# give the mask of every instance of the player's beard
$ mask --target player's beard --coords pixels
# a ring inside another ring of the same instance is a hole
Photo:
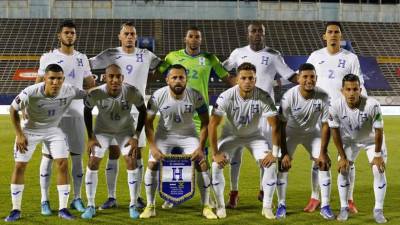
[[[180,86],[182,85],[176,85],[172,87],[171,88],[172,92],[176,95],[180,95],[184,92],[186,85]]]
[[[70,42],[66,42],[62,40],[61,41],[62,45],[66,46],[67,47],[73,47],[75,42],[75,41]]]

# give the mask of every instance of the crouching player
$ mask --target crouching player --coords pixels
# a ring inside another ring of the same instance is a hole
[[[255,86],[256,80],[256,67],[250,63],[243,63],[237,69],[237,85],[221,93],[213,109],[209,127],[210,138],[211,146],[213,150],[212,176],[213,180],[212,184],[214,188],[217,200],[217,209],[216,213],[219,218],[225,218],[226,216],[224,197],[225,179],[223,173],[224,166],[227,165],[238,147],[247,147],[251,152],[257,163],[263,167],[264,173],[262,180],[264,193],[262,214],[268,219],[276,218],[272,211],[272,199],[276,182],[276,164],[280,143],[280,135],[277,111],[273,101],[268,93]],[[266,138],[262,136],[259,127],[259,122],[262,117],[266,117],[272,131],[272,142],[273,146],[272,151],[269,149]],[[224,114],[227,119],[226,124],[230,127],[222,131],[221,137],[217,144],[217,128],[221,124]],[[285,161],[290,164],[289,160]]]
[[[282,123],[282,139],[286,138],[286,146],[284,141],[281,148],[286,150],[291,160],[298,145],[303,145],[310,155],[310,159],[314,161],[319,167],[319,184],[322,198],[320,214],[326,219],[331,220],[335,218],[330,207],[331,177],[330,170],[330,161],[327,150],[329,139],[329,127],[328,123],[329,111],[329,97],[327,93],[320,88],[316,86],[317,76],[313,64],[305,63],[300,66],[298,80],[299,85],[292,88],[287,91],[281,99],[280,116]],[[281,219],[286,217],[286,192],[288,181],[288,168],[281,168],[278,174],[277,184],[278,200],[278,207],[276,217]]]
[[[83,99],[87,93],[79,89],[68,84],[63,84],[65,78],[62,68],[56,64],[50,64],[45,68],[44,82],[29,86],[22,91],[14,100],[11,105],[10,110],[11,121],[16,132],[16,138],[14,148],[14,155],[15,165],[11,181],[11,193],[13,209],[10,214],[5,220],[6,222],[17,221],[21,216],[21,208],[22,196],[24,188],[24,175],[26,167],[34,152],[37,144],[42,143],[47,147],[57,165],[57,187],[59,198],[59,217],[66,219],[74,219],[67,209],[67,205],[70,191],[68,168],[68,146],[66,140],[66,136],[58,126],[63,115],[71,103],[73,99]],[[21,129],[19,111],[25,110],[27,118]]]
[[[373,212],[376,223],[386,223],[387,221],[383,214],[383,204],[387,186],[385,174],[385,163],[387,159],[387,153],[384,140],[382,115],[380,105],[375,99],[361,95],[360,81],[357,75],[349,74],[343,77],[342,86],[342,94],[345,96],[332,103],[330,111],[329,125],[331,129],[334,142],[339,154],[338,171],[338,186],[341,208],[337,220],[344,221],[348,219],[349,211],[348,203],[350,183],[349,173],[349,169],[356,159],[361,149],[365,149],[372,169],[374,180],[373,185],[375,197],[375,206]]]
[[[172,148],[179,147],[183,149],[183,154],[192,154],[192,159],[196,164],[196,169],[201,172],[204,182],[204,186],[206,195],[202,202],[203,206],[202,215],[208,219],[215,219],[217,218],[209,206],[210,178],[209,169],[203,151],[207,137],[207,128],[209,120],[208,109],[203,97],[199,92],[193,89],[186,87],[187,81],[187,70],[181,65],[178,64],[170,66],[166,80],[168,85],[156,91],[151,98],[148,103],[147,117],[145,125],[146,134],[150,149],[150,155],[144,181],[146,190],[147,206],[139,218],[149,218],[156,215],[155,208],[155,193],[157,188],[158,178],[158,167],[165,154],[171,153]],[[193,116],[196,111],[199,115],[201,122],[200,134],[197,135],[195,124],[193,120]],[[156,134],[154,134],[153,122],[157,112],[160,112],[160,117]]]
[[[117,143],[126,162],[128,183],[130,198],[129,216],[133,219],[139,218],[139,214],[136,203],[137,197],[138,179],[140,179],[136,161],[138,141],[138,137],[143,127],[146,114],[146,110],[143,97],[135,87],[127,84],[122,84],[124,78],[119,67],[119,66],[112,64],[106,68],[106,73],[105,77],[106,83],[89,91],[88,96],[85,102],[85,122],[88,134],[88,149],[90,157],[87,168],[85,180],[88,205],[81,217],[84,219],[91,219],[95,214],[95,197],[98,181],[98,169],[105,152],[114,141]],[[133,122],[133,118],[130,113],[133,104],[139,111],[138,127],[134,131]],[[96,123],[94,133],[92,129],[92,107],[97,106],[99,113],[96,119]]]

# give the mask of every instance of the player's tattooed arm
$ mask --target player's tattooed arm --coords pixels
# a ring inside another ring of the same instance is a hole
[[[344,148],[343,147],[343,143],[340,135],[340,131],[339,128],[331,128],[331,131],[334,143],[337,149],[338,153],[340,157],[338,164],[338,172],[342,173],[343,174],[348,172],[349,170],[349,162],[345,154]]]
[[[222,123],[223,117],[218,115],[212,114],[208,128],[209,137],[210,141],[210,145],[212,149],[212,160],[218,164],[220,168],[223,168],[228,162],[228,161],[224,153],[219,151],[218,149],[217,142],[217,130],[218,126]]]
[[[17,110],[12,106],[10,106],[10,115],[13,126],[16,133],[16,147],[19,152],[24,153],[27,151],[27,140],[23,132],[20,124],[20,120],[19,111]]]
[[[320,155],[318,161],[318,165],[321,171],[328,171],[330,167],[331,163],[331,161],[328,154],[328,147],[330,136],[330,130],[329,126],[327,122],[323,122],[322,124],[321,133],[321,144]]]
[[[155,118],[156,114],[151,114],[147,113],[147,115],[145,119],[145,131],[148,143],[149,143],[150,152],[154,158],[158,161],[162,160],[164,158],[164,154],[159,150],[155,142],[154,127],[153,123]]]
[[[385,170],[385,164],[382,155],[381,148],[382,150],[383,136],[383,128],[375,128],[375,156],[372,161],[372,165],[376,165],[380,173],[383,173]]]

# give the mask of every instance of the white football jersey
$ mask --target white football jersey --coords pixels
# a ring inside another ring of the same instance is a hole
[[[327,93],[320,88],[316,87],[314,88],[315,92],[313,97],[309,99],[305,99],[300,92],[300,86],[298,85],[288,90],[283,96],[281,100],[281,104],[279,109],[281,120],[287,122],[287,126],[291,128],[296,129],[306,132],[316,131],[314,130],[319,128],[320,122],[328,122],[329,114],[329,97]]]
[[[158,124],[157,132],[163,132],[170,134],[188,136],[197,136],[196,128],[193,119],[193,117],[196,112],[200,114],[204,113],[208,113],[208,107],[202,95],[197,90],[187,87],[184,92],[182,99],[176,99],[171,95],[169,86],[166,86],[155,91],[148,102],[147,111],[150,114],[155,114],[160,111],[160,118]]]
[[[332,128],[340,128],[341,137],[343,141],[347,142],[362,143],[364,144],[369,143],[374,143],[375,139],[375,128],[383,128],[383,123],[382,114],[379,102],[372,98],[371,97],[361,96],[361,103],[357,108],[353,109],[349,108],[344,97],[341,98],[333,102],[330,108],[329,125]]]
[[[340,49],[339,53],[332,55],[328,52],[327,48],[323,48],[312,52],[307,61],[307,63],[313,64],[315,68],[317,76],[317,81],[316,85],[324,90],[328,93],[330,98],[334,100],[342,97],[341,96],[342,80],[344,76],[351,73],[359,76],[363,95],[367,96],[367,93],[364,87],[364,81],[361,72],[359,61],[357,56],[353,53],[344,49]]]
[[[63,115],[69,107],[73,99],[82,99],[86,96],[86,92],[69,84],[64,83],[61,88],[59,94],[55,97],[46,97],[44,94],[44,90],[45,84],[42,82],[27,87],[14,99],[11,105],[15,110],[25,110],[28,119],[24,121],[24,128],[32,131],[57,127]]]
[[[42,55],[40,59],[40,64],[38,72],[38,76],[44,76],[46,67],[50,64],[57,64],[61,66],[64,72],[65,82],[74,86],[80,89],[83,89],[83,80],[87,77],[91,76],[91,72],[88,59],[86,55],[74,50],[73,55],[67,55],[59,51],[59,49],[55,49],[51,51]],[[71,104],[69,108],[63,116],[78,117],[83,117],[83,104],[82,100],[74,100]]]
[[[293,76],[296,73],[288,67],[283,58],[279,52],[271,48],[267,47],[261,50],[256,52],[251,49],[249,45],[241,48],[236,48],[231,54],[227,60],[223,62],[223,66],[229,71],[233,69],[237,69],[242,63],[247,62],[251,63],[256,66],[256,74],[257,78],[256,82],[256,86],[269,93],[273,100],[274,98],[273,86],[275,75],[277,74],[281,75],[286,80]]]
[[[91,90],[88,94],[88,96],[85,101],[85,105],[90,108],[97,106],[99,112],[96,118],[96,122],[94,132],[97,133],[114,134],[125,133],[129,133],[133,134],[135,127],[133,127],[134,121],[133,117],[130,113],[132,105],[139,107],[143,105],[144,101],[143,97],[137,88],[133,86],[126,84],[122,85],[121,93],[116,97],[111,97],[108,93],[106,87],[106,83]]]
[[[260,134],[259,122],[262,116],[268,117],[277,115],[277,110],[272,99],[268,93],[257,87],[254,88],[252,95],[249,99],[244,99],[240,96],[238,84],[237,86],[232,87],[220,94],[213,108],[212,114],[220,116],[226,115],[226,117],[230,124],[228,122],[229,129],[224,129],[224,131],[232,130],[233,134],[239,136],[247,136],[256,134]]]
[[[107,49],[96,56],[90,59],[91,69],[102,69],[106,68],[109,64],[114,64],[118,65],[121,69],[124,76],[124,83],[126,83],[136,87],[144,97],[148,77],[149,69],[152,70],[156,68],[161,61],[162,60],[148,50],[135,47],[134,53],[129,54],[124,52],[120,46],[116,48],[111,48]]]

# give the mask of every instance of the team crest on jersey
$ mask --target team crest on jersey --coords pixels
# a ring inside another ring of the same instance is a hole
[[[77,66],[83,67],[83,59],[79,58],[75,59],[77,60]]]
[[[203,57],[199,57],[199,65],[205,66],[206,64],[206,59]]]
[[[184,113],[192,113],[193,109],[193,105],[185,105]]]
[[[191,160],[191,155],[179,155],[171,154],[166,156],[161,162],[159,182],[159,188],[160,196],[165,200],[174,204],[174,205],[182,203],[192,198],[194,194],[195,187],[194,178],[194,164]]]
[[[321,103],[315,103],[313,104],[315,108],[315,111],[321,111]]]

